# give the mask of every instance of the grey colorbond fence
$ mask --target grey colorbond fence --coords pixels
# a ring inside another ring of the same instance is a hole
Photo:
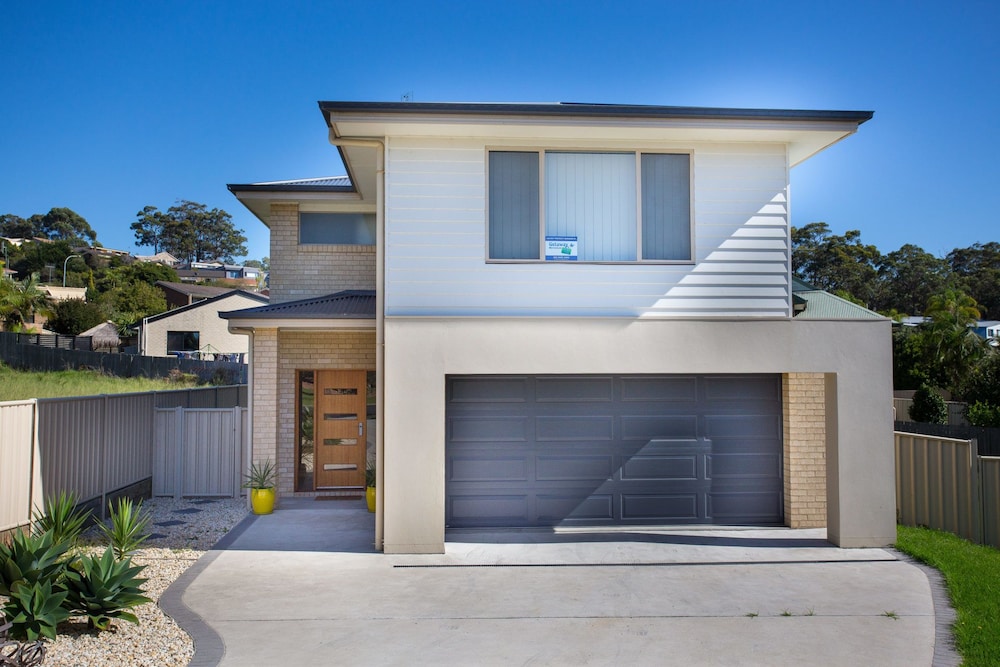
[[[953,533],[975,542],[1000,548],[1000,457],[985,457],[977,455],[975,441],[960,440],[896,431],[895,436],[896,466],[896,493],[898,521],[907,526],[924,526]]]
[[[977,427],[968,425],[934,424],[919,422],[904,422],[896,421],[894,430],[910,433],[916,433],[938,437],[965,440],[976,440],[978,445],[978,452],[980,456],[1000,456],[1000,428]]]
[[[0,332],[0,359],[12,367],[44,371],[54,371],[83,368],[100,370],[119,377],[166,377],[173,371],[197,375],[203,382],[220,378],[227,384],[243,384],[247,382],[247,367],[244,363],[147,356],[89,351],[78,349],[66,349],[35,344],[33,340],[51,337]],[[60,337],[67,341],[73,337]]]
[[[118,495],[150,495],[156,477],[163,474],[154,465],[157,409],[197,410],[209,407],[232,418],[234,408],[247,403],[247,386],[235,386],[160,392],[45,399],[0,403],[0,533],[30,521],[32,508],[40,506],[44,497],[64,491],[73,492],[82,503],[103,516],[108,500]],[[211,448],[224,446],[212,441],[212,428],[204,427],[196,432],[196,447]],[[228,482],[220,492],[213,492],[203,484],[197,488],[207,495],[232,495],[232,484]],[[243,415],[240,420],[241,434],[245,432]],[[207,460],[209,454],[198,454]]]
[[[154,416],[152,495],[180,498],[186,496],[220,496],[235,497],[240,494],[245,461],[247,426],[247,409],[238,407],[223,409],[178,407],[171,409],[156,409]]]
[[[93,351],[93,338],[89,336],[72,336],[56,334],[41,334],[11,333],[7,335],[13,336],[16,343],[20,345],[33,345],[52,348],[71,350]]]

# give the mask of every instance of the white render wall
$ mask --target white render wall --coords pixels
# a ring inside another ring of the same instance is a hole
[[[635,144],[580,142],[543,145],[505,141],[391,138],[386,175],[386,315],[478,316],[482,315],[684,317],[790,317],[788,204],[787,199],[788,167],[784,144]],[[695,264],[487,263],[486,258],[486,163],[489,148],[555,148],[692,151],[692,170]]]
[[[435,553],[444,549],[445,485],[445,378],[451,374],[714,373],[825,373],[826,384],[827,529],[830,540],[843,547],[885,546],[895,541],[895,509],[890,327],[888,320],[846,321],[679,321],[612,319],[528,318],[500,321],[490,318],[386,318],[385,401],[384,433],[383,484],[384,548],[387,553]]]
[[[233,294],[227,297],[199,307],[182,310],[158,320],[149,322],[146,327],[144,356],[167,357],[167,331],[200,331],[199,344],[202,348],[209,344],[220,353],[246,353],[249,349],[248,336],[239,334],[233,334],[228,331],[228,321],[219,317],[218,313],[256,307],[267,304],[240,294]]]

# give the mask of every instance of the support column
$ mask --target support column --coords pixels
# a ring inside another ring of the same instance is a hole
[[[281,471],[282,463],[278,460],[276,443],[278,416],[277,393],[278,329],[260,329],[255,331],[253,338],[254,350],[253,384],[250,388],[252,408],[251,412],[253,421],[251,453],[253,461],[261,461],[268,458],[278,467],[278,494],[291,492],[292,480]]]
[[[782,398],[784,443],[783,448],[784,510],[785,524],[792,528],[810,528],[825,527],[827,517],[825,401],[824,396],[824,375],[820,373],[787,373],[782,376]]]

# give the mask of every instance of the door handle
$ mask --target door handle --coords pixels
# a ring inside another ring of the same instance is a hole
[[[358,435],[361,436],[363,435],[363,426],[364,426],[363,422],[359,422],[358,425]]]

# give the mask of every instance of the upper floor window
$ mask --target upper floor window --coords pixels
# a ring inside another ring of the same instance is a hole
[[[690,155],[660,153],[551,151],[490,151],[489,156],[489,258],[504,260],[542,260],[545,237],[576,238],[579,261],[607,262],[662,261],[692,261],[690,198]]]
[[[299,217],[299,244],[304,245],[376,245],[375,227],[375,215],[366,213],[330,213],[300,212]]]

